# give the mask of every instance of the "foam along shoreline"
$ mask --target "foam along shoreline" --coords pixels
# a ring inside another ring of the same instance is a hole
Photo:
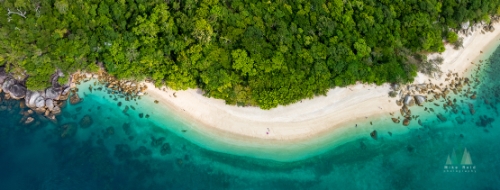
[[[152,84],[146,83],[149,97],[160,102],[160,107],[165,107],[175,115],[183,119],[201,136],[185,136],[192,141],[208,149],[225,152],[229,149],[237,151],[243,147],[253,149],[261,148],[265,152],[271,153],[278,148],[285,148],[291,150],[307,149],[307,152],[315,152],[311,149],[326,149],[325,146],[333,147],[332,142],[342,142],[355,138],[368,135],[376,127],[370,126],[358,127],[352,131],[357,122],[369,122],[366,118],[380,118],[380,116],[389,116],[389,112],[397,112],[401,108],[394,102],[398,99],[387,97],[391,87],[387,84],[380,86],[363,84],[359,84],[343,88],[337,88],[329,90],[326,96],[321,96],[306,100],[287,106],[282,106],[269,110],[262,110],[256,107],[239,107],[225,104],[223,100],[204,97],[199,89],[191,89],[184,91],[174,91],[165,87],[158,89]],[[444,59],[441,69],[445,74],[449,71],[462,74],[478,60],[490,55],[498,44],[500,36],[500,23],[493,24],[495,31],[482,34],[480,29],[476,29],[472,34],[464,38],[464,48],[455,51],[451,45],[446,45],[446,51],[440,54]],[[414,83],[418,84],[431,81],[436,84],[444,82],[445,75],[437,79],[423,75],[419,73]],[[294,155],[295,158],[285,158],[285,156],[260,155],[261,158],[270,158],[280,160],[298,160],[299,155]],[[252,151],[239,151],[239,155],[251,155]],[[195,139],[197,138],[210,138],[215,141]],[[439,54],[430,54],[428,58],[432,58]]]

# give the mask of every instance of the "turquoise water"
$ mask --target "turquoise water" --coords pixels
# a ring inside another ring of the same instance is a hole
[[[491,61],[482,65],[481,70],[473,79],[478,78],[480,82],[472,91],[477,91],[477,100],[455,94],[458,113],[428,103],[425,107],[433,108],[435,112],[426,112],[423,107],[412,107],[412,112],[420,115],[421,126],[415,120],[407,127],[395,124],[387,117],[371,118],[358,122],[358,127],[347,127],[334,134],[326,134],[310,142],[284,144],[262,141],[248,141],[226,137],[215,137],[208,131],[198,130],[194,124],[179,118],[176,114],[153,103],[152,99],[145,97],[139,100],[126,101],[117,94],[110,94],[104,89],[99,91],[92,81],[81,84],[79,93],[85,100],[77,105],[67,105],[58,119],[58,123],[53,123],[40,117],[35,117],[38,123],[27,125],[20,124],[22,110],[17,101],[4,101],[0,103],[7,109],[0,112],[0,182],[2,189],[453,189],[500,189],[500,149],[497,144],[500,136],[498,111],[500,87],[500,52],[497,48],[492,54]],[[475,168],[455,170],[445,169],[447,158],[455,150],[457,161],[462,157],[465,147],[470,154],[472,165],[452,165],[459,167],[466,166]],[[78,124],[85,115],[92,117],[93,122],[90,127],[84,128]],[[373,129],[378,131],[378,139],[374,140],[368,135]],[[469,110],[469,104],[473,105],[476,112],[473,116]],[[437,112],[448,119],[444,122],[438,119]],[[91,83],[94,88],[91,93],[87,88]],[[70,126],[71,130],[65,131],[62,126]],[[250,143],[238,144],[238,140]],[[368,125],[371,120],[375,125]]]

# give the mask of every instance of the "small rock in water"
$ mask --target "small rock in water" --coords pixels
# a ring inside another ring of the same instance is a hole
[[[392,136],[392,132],[389,131],[388,133],[391,137]]]
[[[34,118],[30,117],[28,117],[24,123],[25,124],[27,125],[28,124],[32,123],[34,120]]]
[[[144,114],[142,113],[140,113],[139,116],[141,118],[143,118]]]
[[[158,100],[154,100],[154,103],[157,104],[160,102]]]
[[[375,130],[371,132],[370,135],[373,139],[377,139],[377,134],[376,130]]]
[[[82,108],[81,106],[74,109],[77,110],[75,111],[79,112],[83,109]]]
[[[134,110],[135,110],[135,107],[133,106],[129,106]]]
[[[147,113],[145,117],[148,118],[151,116],[148,114]]]
[[[120,103],[119,101],[117,105],[120,107],[122,105],[121,101]]]
[[[186,130],[180,130],[184,133],[188,131]]]
[[[410,122],[410,120],[408,119],[404,119],[403,124],[404,126],[408,126]]]

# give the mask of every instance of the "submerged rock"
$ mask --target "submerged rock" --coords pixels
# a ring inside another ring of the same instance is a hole
[[[90,127],[93,123],[93,122],[92,118],[88,115],[85,115],[80,121],[79,123],[81,128],[86,128]]]
[[[81,100],[81,99],[77,93],[75,91],[70,97],[70,104],[74,105],[75,104],[79,103]]]
[[[438,113],[437,116],[438,117],[440,121],[445,122],[447,121],[447,118],[440,113]]]
[[[399,119],[395,118],[391,118],[394,123],[399,123],[401,121]]]
[[[476,125],[480,127],[485,127],[491,124],[494,120],[493,118],[490,118],[485,115],[479,117],[480,121],[476,122]]]
[[[169,143],[164,143],[161,148],[161,152],[160,150],[161,155],[171,154],[171,148]]]
[[[44,114],[46,110],[46,108],[42,107],[38,107],[40,108],[35,108],[34,111],[38,114]]]
[[[140,146],[139,148],[134,151],[134,156],[137,157],[142,155],[146,156],[150,156],[152,155],[152,151],[148,149],[144,146]]]
[[[75,135],[77,130],[77,125],[74,123],[66,123],[68,124],[64,124],[59,127],[60,132],[60,136],[63,138],[67,137],[71,137]]]
[[[126,135],[131,135],[132,132],[131,127],[129,123],[124,123],[122,127]]]
[[[113,135],[115,132],[113,127],[109,127],[106,129],[106,133],[109,135]]]
[[[165,139],[165,137],[161,137],[157,139],[156,139],[153,137],[150,138],[152,139],[151,146],[156,147],[160,146],[163,142]]]
[[[56,106],[52,109],[54,110],[51,110],[52,115],[58,115],[62,112],[61,111],[60,107]]]

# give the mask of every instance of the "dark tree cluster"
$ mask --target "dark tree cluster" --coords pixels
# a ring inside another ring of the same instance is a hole
[[[462,22],[490,22],[489,17],[499,11],[500,0],[334,0],[102,0],[0,0],[0,64],[13,74],[29,76],[26,82],[29,89],[40,89],[50,85],[50,76],[57,68],[67,74],[80,70],[95,71],[99,69],[98,63],[102,63],[107,72],[119,78],[150,79],[161,85],[165,84],[174,89],[201,88],[207,96],[223,99],[229,104],[252,105],[267,109],[324,94],[331,88],[353,84],[357,82],[381,84],[387,82],[412,82],[419,64],[408,60],[430,52],[444,52],[443,40],[456,41],[457,36],[452,30],[460,28]]]

